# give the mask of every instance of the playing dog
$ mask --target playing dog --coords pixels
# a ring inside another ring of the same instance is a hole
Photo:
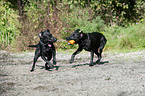
[[[92,66],[95,64],[93,64],[94,52],[98,57],[98,61],[97,59],[96,63],[100,64],[100,61],[102,57],[101,55],[104,47],[107,41],[107,40],[103,34],[97,32],[89,33],[86,34],[81,31],[79,30],[81,29],[79,29],[75,30],[69,37],[66,37],[66,39],[67,41],[74,40],[74,43],[79,45],[79,48],[72,54],[71,58],[70,63],[73,63],[75,55],[76,55],[82,51],[84,48],[86,51],[90,51],[91,53],[91,57],[90,64],[88,65]]]
[[[30,70],[31,72],[34,71],[35,66],[35,62],[36,63],[38,58],[41,56],[42,59],[46,62],[45,64],[45,68],[46,70],[54,68],[52,67],[54,66],[50,63],[52,62],[49,62],[53,56],[53,63],[55,66],[56,64],[56,55],[55,46],[52,44],[54,43],[58,40],[54,37],[52,35],[49,30],[45,30],[44,32],[41,32],[37,35],[39,35],[40,39],[39,43],[36,45],[30,45],[27,47],[36,47],[36,48],[33,64],[32,69]],[[49,64],[49,68],[48,66]]]

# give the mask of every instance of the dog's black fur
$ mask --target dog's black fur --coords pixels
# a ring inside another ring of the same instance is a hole
[[[58,40],[54,37],[52,35],[49,30],[45,30],[44,32],[41,32],[37,35],[39,35],[40,39],[39,43],[36,45],[30,45],[27,47],[36,47],[36,48],[33,64],[31,71],[30,69],[31,72],[34,71],[35,65],[36,62],[39,57],[41,56],[42,59],[46,62],[45,65],[45,69],[47,70],[48,69],[52,69],[53,67],[53,65],[49,62],[53,56],[53,64],[56,65],[56,55],[55,46],[52,44]],[[47,66],[48,64],[49,66],[50,67]]]
[[[77,51],[73,53],[71,57],[70,63],[73,63],[75,55],[79,53],[84,49],[87,51],[90,51],[91,53],[90,67],[91,66],[95,65],[93,63],[94,53],[98,56],[98,60],[95,62],[99,64],[102,57],[101,58],[101,54],[105,45],[107,41],[107,40],[103,34],[97,32],[89,33],[86,34],[81,31],[79,30],[81,29],[78,29],[76,30],[68,37],[66,37],[67,42],[68,41],[71,40],[75,40],[75,44],[78,44],[79,46],[80,47],[76,50]]]

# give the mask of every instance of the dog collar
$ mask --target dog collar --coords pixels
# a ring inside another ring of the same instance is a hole
[[[49,43],[49,42],[45,44],[46,43],[43,43],[40,39],[40,44],[43,45],[52,45],[50,44]]]

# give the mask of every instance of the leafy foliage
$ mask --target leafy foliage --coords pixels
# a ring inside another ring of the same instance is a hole
[[[68,0],[72,5],[85,7],[89,7],[93,10],[94,14],[95,15],[91,18],[93,19],[97,16],[101,16],[101,17],[105,22],[107,24],[112,25],[116,24],[120,26],[127,26],[127,23],[130,22],[137,22],[144,17],[141,16],[144,14],[145,1],[143,0],[75,0],[71,1],[73,0]]]
[[[16,12],[12,9],[10,7],[10,3],[8,2],[6,2],[2,0],[1,2],[0,0],[0,45],[2,49],[8,46],[13,43],[15,42],[13,41],[17,38],[16,37],[19,33],[18,29],[17,28],[17,27],[19,23],[17,17],[18,17],[17,12]]]
[[[37,35],[40,31],[45,31],[43,30],[49,29],[53,35],[59,39],[64,39],[71,33],[78,28],[87,33],[95,31],[103,33],[107,37],[108,41],[106,49],[117,48],[135,48],[136,46],[144,48],[144,40],[141,34],[144,34],[144,29],[140,26],[144,26],[145,16],[145,9],[144,11],[145,4],[145,0],[110,0],[17,0],[20,2],[16,2],[15,0],[2,0],[0,3],[0,35],[0,42],[1,48],[7,48],[11,47],[15,49],[20,51],[28,49],[26,45],[38,43],[39,39]],[[61,42],[57,42],[56,45],[57,48],[65,49],[76,48],[73,44],[72,46],[67,45],[67,42],[63,41]],[[142,28],[143,30],[139,29]]]
[[[145,24],[140,23],[138,24],[133,24],[129,25],[126,29],[125,27],[113,26],[106,29],[106,31],[107,31],[105,35],[106,35],[107,39],[109,39],[107,43],[107,46],[106,46],[108,50],[115,49],[134,49],[141,48],[145,48],[145,37],[144,39],[145,34],[145,30],[144,26]]]
[[[70,13],[66,14],[68,13],[63,13],[68,15],[64,18],[62,18],[63,22],[68,24],[70,29],[74,31],[74,29],[80,29],[85,32],[89,33],[90,32],[102,31],[104,26],[105,26],[104,23],[103,19],[102,21],[99,15],[98,17],[97,17],[93,20],[88,21],[90,16],[89,15],[89,9],[85,9],[75,8],[75,10]]]

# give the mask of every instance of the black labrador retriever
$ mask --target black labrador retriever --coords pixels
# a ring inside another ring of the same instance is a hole
[[[52,69],[53,67],[53,65],[49,62],[53,56],[53,64],[56,65],[56,55],[55,46],[52,44],[58,40],[54,37],[52,35],[49,30],[45,30],[44,32],[41,32],[37,35],[39,35],[40,39],[39,43],[36,45],[30,45],[27,47],[36,47],[36,48],[33,64],[31,71],[30,69],[31,72],[34,71],[35,65],[36,62],[39,57],[41,56],[42,59],[46,62],[45,65],[45,69],[47,70],[48,69]],[[48,64],[49,66],[50,67],[47,66]]]
[[[101,54],[105,45],[107,41],[107,40],[103,34],[97,32],[89,33],[86,34],[81,31],[79,30],[81,29],[79,29],[75,30],[69,37],[66,37],[66,39],[67,41],[72,40],[74,40],[76,45],[77,43],[79,46],[80,47],[76,50],[77,51],[73,53],[71,57],[70,63],[73,63],[75,55],[79,53],[84,49],[87,51],[90,51],[91,53],[90,67],[91,66],[95,65],[93,64],[94,52],[98,57],[98,61],[97,59],[96,63],[100,64],[100,61],[102,57],[101,58]]]

